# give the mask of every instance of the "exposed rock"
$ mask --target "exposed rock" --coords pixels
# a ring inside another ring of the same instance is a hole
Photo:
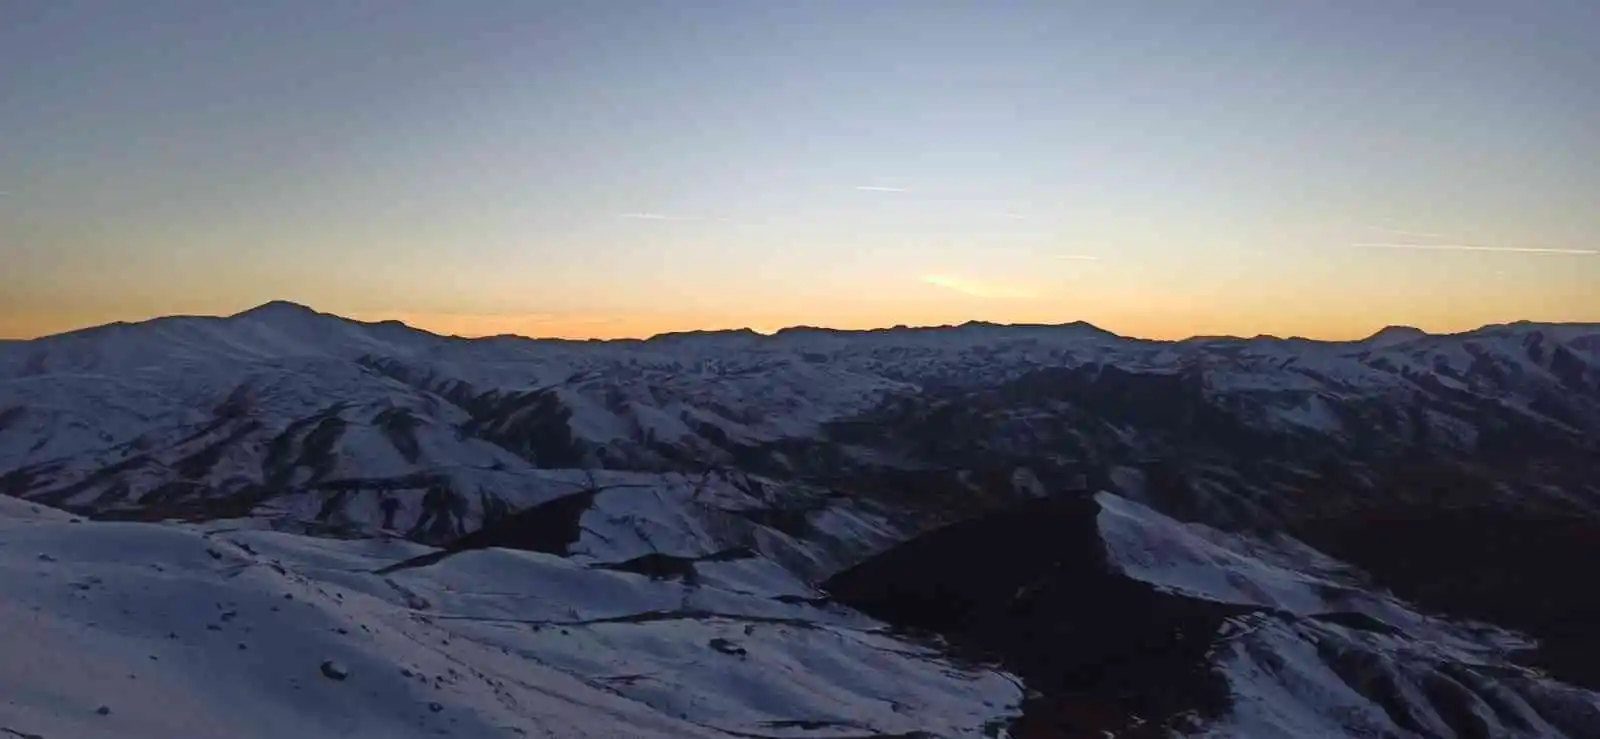
[[[328,660],[320,664],[320,672],[325,677],[337,681],[344,681],[349,675],[349,671],[347,667],[336,661]]]
[[[717,651],[726,654],[737,656],[744,656],[748,653],[745,648],[725,638],[714,638],[709,642],[708,646]]]

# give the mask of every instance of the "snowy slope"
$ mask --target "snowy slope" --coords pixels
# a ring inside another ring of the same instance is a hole
[[[1262,607],[1260,611],[1232,618],[1215,637],[1212,658],[1234,701],[1229,713],[1202,733],[1217,737],[1250,737],[1375,735],[1409,737],[1481,735],[1515,737],[1593,736],[1600,726],[1600,695],[1566,686],[1518,663],[1518,655],[1536,645],[1530,638],[1483,624],[1451,622],[1419,613],[1415,607],[1364,583],[1364,574],[1282,534],[1271,542],[1179,522],[1113,494],[1098,494],[1100,531],[1112,566],[1128,576],[1168,592],[1218,603]]]
[[[1183,522],[1104,491],[1029,499],[940,529],[866,560],[824,583],[839,600],[895,623],[943,634],[958,648],[999,655],[1032,690],[1013,729],[1017,736],[1396,737],[1591,737],[1600,732],[1600,695],[1593,691],[1592,674],[1529,658],[1546,646],[1530,636],[1479,622],[1431,613],[1373,584],[1370,575],[1279,532],[1268,539]],[[1581,616],[1573,627],[1593,629]]]
[[[1242,433],[1303,440],[1369,459],[1427,443],[1438,454],[1468,459],[1536,433],[1550,448],[1577,445],[1600,430],[1600,327],[1512,325],[1452,336],[1383,333],[1366,342],[1209,339],[1170,343],[1127,340],[1086,326],[966,326],[862,332],[791,330],[772,336],[710,333],[621,343],[444,338],[393,323],[363,324],[277,302],[228,318],[184,317],[105,327],[0,347],[0,491],[71,508],[147,517],[216,515],[219,510],[325,511],[358,528],[378,529],[383,499],[401,499],[389,527],[438,540],[479,526],[485,499],[516,508],[536,501],[543,469],[609,469],[653,472],[733,468],[783,479],[826,473],[844,463],[913,468],[947,463],[938,451],[904,444],[950,405],[978,417],[954,428],[990,453],[1036,458],[1041,447],[1077,446],[1076,462],[1168,454],[1183,434],[1217,415]],[[420,503],[431,489],[446,499],[452,520],[433,529],[415,527],[434,514]],[[1172,415],[1186,402],[1203,414]],[[863,440],[844,438],[859,428],[871,430]]]
[[[210,531],[168,525],[71,521],[51,510],[13,502],[0,509],[0,624],[5,657],[0,663],[0,730],[49,737],[402,737],[406,736],[713,737],[732,731],[764,736],[825,736],[926,731],[938,736],[966,736],[1007,715],[1020,699],[1016,685],[1004,675],[955,667],[927,649],[899,641],[859,614],[776,600],[752,584],[771,591],[806,590],[780,570],[714,573],[693,585],[592,568],[558,557],[489,549],[384,576],[373,571],[428,551],[417,545],[391,540],[336,541],[217,525]],[[322,671],[328,661],[347,676],[333,680]]]

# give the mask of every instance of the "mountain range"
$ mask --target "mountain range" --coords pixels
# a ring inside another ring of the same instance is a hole
[[[230,317],[172,317],[0,344],[0,577],[10,600],[0,611],[10,664],[0,667],[0,729],[18,736],[397,736],[1122,737],[1165,736],[1600,737],[1600,600],[1580,572],[1600,550],[1600,325],[1514,323],[1443,336],[1394,326],[1361,341],[1212,337],[1173,342],[1125,338],[1084,323],[1017,326],[976,323],[934,328],[699,332],[608,342],[442,337],[394,322],[362,323],[277,301]]]

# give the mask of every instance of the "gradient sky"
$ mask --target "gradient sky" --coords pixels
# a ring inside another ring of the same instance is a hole
[[[1462,0],[1434,10],[1395,0],[1097,2],[698,1],[244,2],[0,0],[0,336],[21,337],[170,313],[226,314],[279,297],[357,318],[403,320],[438,332],[609,337],[698,328],[1075,321],[1158,339],[1218,333],[1356,337],[1393,323],[1447,331],[1518,319],[1600,321],[1600,6],[1595,0]],[[1475,246],[1480,250],[1396,248],[1356,244]]]

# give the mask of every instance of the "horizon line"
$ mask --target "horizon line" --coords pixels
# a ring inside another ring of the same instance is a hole
[[[294,301],[274,300],[228,315],[204,314],[169,314],[134,320],[119,320],[24,338],[0,337],[0,343],[23,344],[124,326],[132,327],[160,321],[189,319],[229,321],[274,308],[287,308],[316,316],[369,326],[395,324],[410,330],[441,338],[469,341],[510,338],[529,341],[585,344],[642,343],[673,337],[725,334],[751,334],[764,338],[774,338],[787,333],[810,331],[840,334],[868,334],[901,331],[932,331],[976,327],[1039,329],[1086,328],[1123,340],[1173,344],[1197,341],[1228,340],[1248,341],[1255,340],[1295,341],[1327,344],[1360,343],[1396,329],[1413,329],[1428,337],[1447,337],[1474,333],[1488,329],[1521,325],[1600,326],[1600,321],[1538,321],[1519,319],[1486,324],[1458,331],[1430,331],[1412,326],[1389,324],[1357,338],[1317,338],[1299,335],[1283,336],[1261,333],[1251,336],[1228,334],[1196,334],[1180,338],[1164,339],[1122,334],[1082,319],[1052,323],[1028,322],[1001,322],[973,319],[958,323],[930,324],[898,324],[865,328],[843,328],[805,324],[797,324],[766,331],[749,326],[724,328],[689,329],[659,332],[645,336],[591,337],[577,338],[506,333],[467,335],[438,332],[397,319],[365,320],[322,311]]]

